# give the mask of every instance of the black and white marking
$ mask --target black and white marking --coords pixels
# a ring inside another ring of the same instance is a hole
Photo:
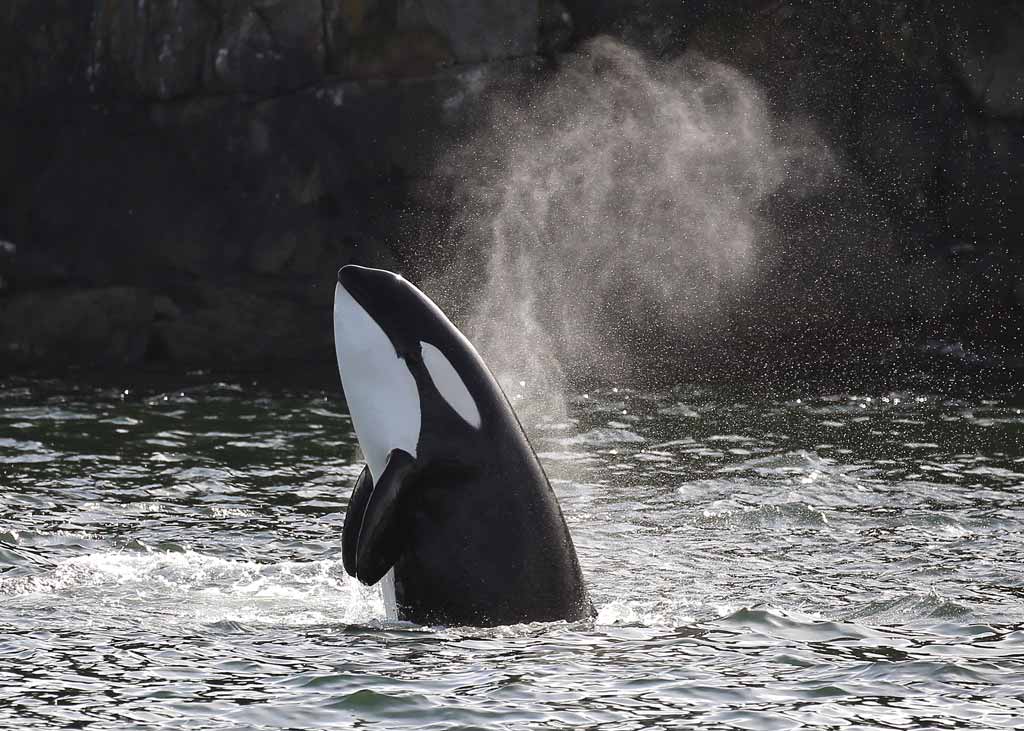
[[[357,436],[367,464],[354,489],[342,534],[345,570],[369,585],[383,579],[388,615],[424,624],[489,625],[588,618],[593,612],[569,532],[544,472],[505,396],[472,345],[429,298],[401,277],[385,271],[346,265],[339,273],[334,310],[336,352],[343,386]]]

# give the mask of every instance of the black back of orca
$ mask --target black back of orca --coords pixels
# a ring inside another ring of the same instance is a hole
[[[343,531],[343,557],[347,570],[365,583],[376,583],[390,568],[394,570],[395,601],[399,618],[419,623],[485,626],[537,621],[578,620],[593,614],[573,543],[553,490],[508,401],[473,347],[424,294],[390,272],[345,266],[339,274],[339,298],[349,294],[386,335],[393,351],[384,358],[400,358],[411,375],[418,400],[420,427],[414,450],[390,447],[375,484],[369,468],[364,469],[353,492]],[[346,331],[335,306],[339,364],[347,394],[358,385],[346,371],[360,354],[342,341],[359,336]],[[383,452],[382,445],[366,445],[359,425],[379,416],[368,413],[357,419],[358,407],[352,417],[365,452]]]

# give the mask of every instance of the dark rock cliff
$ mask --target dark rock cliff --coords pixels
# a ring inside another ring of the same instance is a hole
[[[331,363],[330,305],[336,268],[347,261],[400,267],[414,275],[430,273],[434,257],[451,256],[444,243],[454,215],[449,179],[437,170],[437,157],[483,123],[493,97],[525,98],[591,34],[613,34],[658,59],[693,52],[734,65],[762,85],[774,110],[811,119],[842,160],[891,247],[863,240],[863,256],[890,256],[914,291],[916,319],[896,335],[934,349],[962,340],[965,351],[991,354],[992,363],[1011,366],[1021,360],[1024,265],[1024,12],[1018,2],[754,2],[558,2],[551,0],[9,0],[0,11],[0,282],[0,366],[6,370],[94,366],[268,370],[290,363]],[[808,255],[824,257],[837,224],[810,236],[807,211],[796,207],[780,213],[778,225],[808,239]],[[817,305],[794,294],[792,307]],[[775,356],[753,345],[751,358]]]

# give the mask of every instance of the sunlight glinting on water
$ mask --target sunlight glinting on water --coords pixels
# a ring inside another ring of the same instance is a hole
[[[340,563],[340,534],[352,482],[361,466],[349,420],[335,394],[273,393],[226,383],[155,393],[78,389],[60,383],[7,383],[0,393],[0,627],[0,717],[5,727],[238,727],[520,728],[590,726],[614,730],[686,724],[707,728],[1000,727],[1020,721],[1024,709],[1024,589],[1019,560],[1024,544],[1024,462],[1020,456],[1024,422],[1019,399],[953,400],[930,394],[804,394],[782,401],[726,389],[682,388],[657,394],[619,388],[575,398],[565,414],[527,424],[569,524],[599,614],[593,622],[476,629],[422,627],[385,621],[380,593],[347,577]]]

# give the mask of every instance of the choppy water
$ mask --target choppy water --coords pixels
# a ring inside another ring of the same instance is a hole
[[[754,729],[819,728],[990,728],[1024,726],[1024,402],[1019,398],[949,399],[927,394],[802,394],[774,401],[733,390],[685,388],[660,394],[622,390],[578,395],[566,420],[531,425],[536,444],[564,508],[600,616],[591,623],[443,629],[387,623],[379,595],[343,574],[339,534],[351,483],[360,469],[349,421],[335,393],[283,393],[244,384],[219,384],[161,393],[71,387],[67,383],[0,382],[0,728],[152,728],[650,728]]]

